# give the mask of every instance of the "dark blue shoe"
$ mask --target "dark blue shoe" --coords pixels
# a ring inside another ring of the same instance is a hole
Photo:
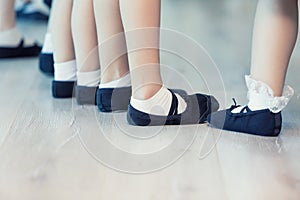
[[[208,116],[208,121],[210,125],[215,128],[226,130],[251,134],[261,136],[265,136],[274,137],[278,136],[281,130],[282,124],[282,119],[281,112],[277,113],[273,113],[268,109],[260,110],[256,111],[252,111],[246,106],[238,113],[232,113],[231,111],[236,108],[241,106],[234,104],[231,108],[213,113]]]
[[[24,39],[22,39],[20,43],[17,47],[0,47],[0,58],[9,58],[26,57],[33,57],[38,56],[42,48],[41,47],[41,46],[36,43],[35,43],[31,46],[25,46],[24,43]]]
[[[126,111],[128,107],[130,101],[132,90],[131,92],[131,87],[123,87],[121,88],[105,88],[97,89],[96,96],[96,103],[98,107],[99,111],[104,112],[123,111]]]
[[[55,79],[52,83],[52,94],[54,98],[72,98],[74,96],[75,92],[75,81],[55,81]]]
[[[39,60],[39,69],[44,73],[48,75],[53,76],[54,74],[54,62],[53,53],[40,53]]]
[[[77,85],[76,88],[75,94],[77,102],[80,105],[96,105],[96,94],[98,87],[91,87],[81,86]]]
[[[100,112],[104,112],[123,111],[127,111],[130,102],[132,91],[131,87],[124,87],[120,88],[107,88],[99,89],[98,87],[96,94],[96,105],[97,105]],[[179,89],[172,89],[172,91],[177,92],[175,93],[186,95],[186,91]]]
[[[178,104],[178,100],[176,96],[172,90],[169,91],[172,93],[172,102],[170,110],[168,116],[163,116],[153,115],[139,111],[130,105],[128,106],[127,119],[128,123],[132,125],[141,126],[146,126],[169,125],[174,125],[195,124],[204,123],[207,119],[208,114],[217,111],[219,107],[217,100],[212,96],[201,94],[188,95],[183,93],[177,93],[187,102],[187,108],[183,113],[179,114],[177,110]]]

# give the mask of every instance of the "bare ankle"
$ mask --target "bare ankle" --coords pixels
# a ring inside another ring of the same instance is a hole
[[[150,99],[152,97],[162,88],[162,85],[157,84],[153,85],[155,84],[151,85],[149,85],[139,88],[137,88],[137,89],[133,91],[133,96],[135,99],[144,100]]]

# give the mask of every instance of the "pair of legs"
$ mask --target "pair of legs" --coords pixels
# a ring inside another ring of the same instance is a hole
[[[59,98],[71,97],[73,94],[73,87],[76,80],[78,85],[87,86],[92,86],[96,87],[100,78],[100,68],[98,54],[96,50],[98,44],[94,13],[92,0],[66,0],[62,1],[58,0],[53,0],[52,9],[50,18],[49,31],[51,35],[51,39],[52,43],[54,60],[54,79],[52,86],[53,96]]]
[[[160,8],[161,4],[160,0],[94,0],[94,4],[99,44],[100,42],[100,57],[102,74],[101,75],[101,84],[111,81],[130,71],[132,94],[130,104],[126,104],[128,122],[133,125],[147,126],[148,125],[162,125],[167,124],[172,125],[177,124],[195,124],[203,122],[206,118],[208,113],[212,112],[218,108],[218,104],[214,98],[210,96],[201,94],[188,95],[184,92],[170,90],[164,87],[160,72]],[[111,58],[117,58],[114,62],[110,62]],[[122,53],[124,49],[127,54]]]
[[[100,57],[104,62],[106,57],[113,56],[114,53],[117,57],[120,50],[128,48],[129,53],[122,55],[111,64],[101,63],[102,68],[101,83],[106,83],[121,77],[121,76],[129,72],[129,65],[131,74],[133,97],[140,99],[147,99],[151,97],[160,90],[162,83],[160,72],[159,45],[159,34],[152,34],[148,39],[156,49],[142,49],[134,52],[130,52],[130,48],[135,41],[126,37],[123,33],[139,29],[155,28],[159,29],[160,25],[160,0],[146,0],[142,1],[138,0],[94,0],[96,21],[98,32],[99,43],[101,44],[110,39],[115,35],[119,33],[117,40],[109,52],[100,49]],[[141,37],[137,32],[137,37]],[[139,70],[142,66],[143,69]]]
[[[251,75],[245,78],[249,90],[248,95],[249,102],[247,107],[243,107],[233,106],[229,111],[234,114],[228,114],[228,112],[221,111],[210,116],[209,121],[214,127],[230,130],[249,133],[258,135],[273,136],[277,136],[281,129],[281,115],[280,111],[284,108],[293,94],[293,90],[288,86],[284,88],[287,70],[292,53],[296,42],[298,31],[298,0],[259,0],[256,13],[253,35],[251,70]]]

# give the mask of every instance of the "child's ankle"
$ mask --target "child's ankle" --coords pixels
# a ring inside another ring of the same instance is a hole
[[[103,79],[101,79],[101,85],[100,83],[99,88],[118,88],[127,87],[131,87],[131,78],[129,73],[125,74],[117,79],[115,79],[111,81],[107,82],[108,81],[103,81]]]
[[[134,98],[140,100],[145,100],[149,99],[155,95],[162,87],[162,85],[155,84],[151,84],[151,85],[144,86],[135,90],[134,89],[132,93],[133,97]]]

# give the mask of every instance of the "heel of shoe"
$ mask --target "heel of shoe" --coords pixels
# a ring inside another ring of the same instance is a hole
[[[206,99],[206,110],[202,115],[199,123],[205,123],[207,121],[208,117],[210,114],[215,112],[218,111],[219,107],[219,104],[215,97],[211,96],[209,96],[205,95]]]
[[[52,94],[54,98],[71,98],[73,97],[75,92],[74,87],[76,83],[74,82],[76,81],[53,81],[52,84]]]
[[[282,127],[282,117],[281,112],[274,114],[274,136],[278,136],[280,134]]]
[[[80,105],[96,105],[96,92],[98,87],[94,87],[78,86],[77,84],[75,94],[77,102]]]
[[[210,113],[212,113],[218,111],[219,107],[219,103],[214,96],[210,96],[210,100],[209,98],[210,102]]]
[[[53,54],[51,54],[41,53],[39,57],[39,67],[42,72],[48,75],[49,75],[53,76],[54,74],[54,63]]]
[[[126,111],[128,107],[130,101],[131,93],[131,87],[125,87],[121,88],[106,88],[98,89],[96,95],[96,103],[98,107],[99,111],[104,112],[123,111]]]

